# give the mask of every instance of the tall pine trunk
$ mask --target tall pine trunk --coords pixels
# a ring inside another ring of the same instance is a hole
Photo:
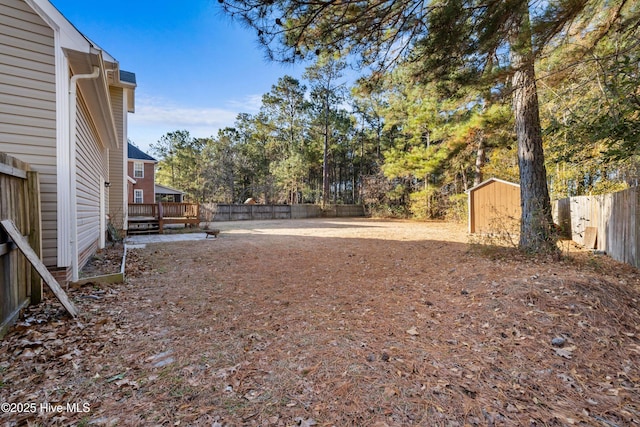
[[[481,130],[478,136],[477,150],[474,173],[474,186],[480,185],[483,181],[483,167],[486,159],[485,146],[485,140],[484,135]]]
[[[329,143],[329,90],[327,89],[325,93],[324,118],[323,165],[322,198],[321,206],[324,210],[328,202],[330,190],[328,157]],[[330,87],[328,83],[326,87]]]
[[[539,110],[529,16],[527,2],[523,2],[521,18],[513,23],[511,38],[511,62],[515,72],[512,79],[513,93],[513,108],[518,146],[521,204],[522,212],[519,245],[521,249],[532,252],[555,251],[555,240],[553,235],[551,206],[547,184]]]

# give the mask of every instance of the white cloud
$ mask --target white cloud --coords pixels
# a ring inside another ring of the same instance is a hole
[[[169,103],[157,104],[148,100],[142,99],[137,101],[136,110],[135,114],[130,117],[130,125],[137,125],[145,126],[154,125],[161,125],[166,126],[173,125],[177,129],[188,128],[192,126],[201,127],[223,127],[232,125],[237,115],[236,111],[217,108],[203,108],[176,106]]]
[[[238,110],[238,113],[248,113],[253,114],[258,112],[262,104],[262,95],[254,94],[256,95],[247,95],[244,99],[240,100],[230,100],[228,103],[234,110]]]
[[[229,108],[217,108],[209,107],[203,108],[178,105],[168,100],[140,95],[136,95],[136,112],[129,116],[129,138],[141,148],[146,151],[150,145],[157,142],[165,133],[181,130],[187,130],[194,137],[206,137],[215,136],[219,129],[233,126],[238,113],[254,113],[258,111],[261,104],[261,95],[248,96],[242,100],[232,100],[227,102]]]

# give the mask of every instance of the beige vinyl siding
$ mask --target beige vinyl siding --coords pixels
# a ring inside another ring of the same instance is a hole
[[[82,96],[78,96],[76,123],[77,134],[76,163],[77,215],[78,239],[78,252],[82,258],[78,260],[78,264],[81,268],[92,254],[93,250],[87,250],[93,248],[97,249],[97,243],[100,237],[100,194],[101,176],[106,179],[108,166],[107,153],[98,140],[97,133],[90,116],[85,102]]]
[[[53,31],[23,0],[0,0],[0,99],[0,151],[5,152],[31,165],[31,168],[40,173],[43,227],[43,259],[46,266],[55,267],[57,263],[57,216],[56,120],[55,56]]]
[[[111,185],[108,189],[108,213],[114,226],[118,229],[124,229],[124,209],[126,208],[127,184],[124,158],[127,148],[127,141],[125,140],[124,117],[124,91],[122,88],[110,87],[111,102],[113,110],[119,146],[120,148],[113,148],[109,150],[109,181]]]

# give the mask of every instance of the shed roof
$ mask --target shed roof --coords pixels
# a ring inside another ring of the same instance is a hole
[[[132,159],[157,162],[157,160],[139,149],[139,148],[135,146],[130,143],[128,143],[128,159]]]
[[[478,189],[487,185],[494,182],[498,182],[510,185],[517,187],[520,187],[520,185],[516,183],[511,182],[496,178],[492,177],[493,178],[488,179],[477,185],[465,191],[468,193]]]

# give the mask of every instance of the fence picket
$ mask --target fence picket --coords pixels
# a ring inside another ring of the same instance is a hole
[[[29,165],[4,153],[0,153],[0,220],[10,220],[15,224],[20,236],[26,235],[35,248],[36,258],[41,255],[41,244],[40,198],[37,173],[30,170]],[[0,227],[0,337],[15,320],[21,309],[29,303],[38,303],[41,298],[41,282],[25,258],[19,255],[14,242],[5,230]]]
[[[583,246],[586,227],[597,227],[597,249],[605,252],[614,259],[628,263],[640,269],[640,260],[638,256],[640,252],[640,217],[640,187],[635,187],[618,192],[604,195],[592,196],[579,196],[558,200],[553,202],[554,221],[564,227],[569,228],[572,240]]]

